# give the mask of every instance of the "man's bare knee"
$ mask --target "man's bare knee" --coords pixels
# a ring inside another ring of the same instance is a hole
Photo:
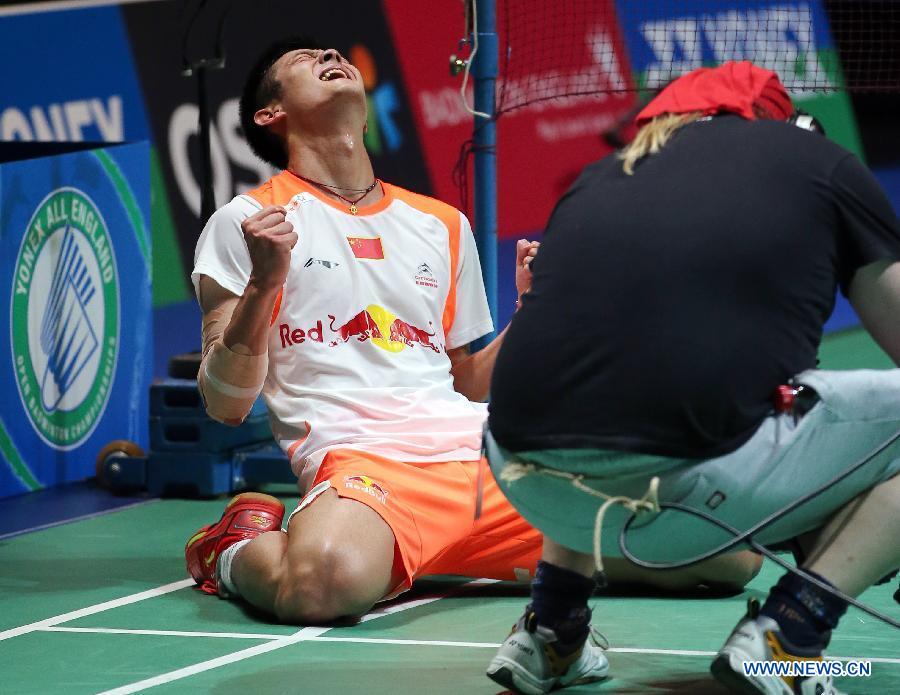
[[[317,624],[328,623],[341,618],[360,615],[368,610],[382,596],[373,594],[373,584],[364,565],[347,550],[330,544],[323,545],[304,554],[298,559],[288,561],[281,576],[275,606],[276,615],[280,621],[293,624]]]
[[[758,574],[762,563],[762,557],[752,551],[742,551],[718,556],[686,568],[667,570],[649,570],[633,564],[622,558],[608,558],[604,560],[607,571],[607,578],[610,583],[618,585],[633,584],[642,584],[674,592],[692,591],[703,585],[727,591],[739,591]]]
[[[699,583],[728,590],[740,591],[759,573],[763,560],[762,556],[754,552],[747,550],[738,552],[729,553],[710,560],[708,565],[704,567],[705,563],[698,565],[696,569]]]
[[[279,530],[262,534],[243,547],[234,559],[231,570],[231,578],[241,596],[255,607],[267,612],[273,612],[275,593],[280,581],[287,545],[287,536]]]

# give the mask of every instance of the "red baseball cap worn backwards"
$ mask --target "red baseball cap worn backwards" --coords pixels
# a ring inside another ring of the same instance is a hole
[[[720,113],[733,113],[749,120],[764,118],[775,120],[787,120],[794,110],[790,97],[775,72],[760,68],[747,61],[728,61],[715,68],[699,68],[676,79],[663,89],[635,118],[636,126],[641,127],[655,117],[664,114],[679,114],[699,111],[705,115],[714,115]]]

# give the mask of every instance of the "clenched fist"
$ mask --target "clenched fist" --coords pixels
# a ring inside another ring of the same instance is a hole
[[[517,289],[517,293],[519,298],[530,290],[532,279],[531,263],[538,253],[540,242],[533,241],[529,241],[525,239],[519,239],[516,245],[516,263],[515,280]]]
[[[244,220],[240,225],[247,244],[252,265],[250,282],[262,289],[280,289],[284,283],[290,266],[291,252],[299,238],[291,223],[286,220],[286,211],[283,207],[270,205]]]

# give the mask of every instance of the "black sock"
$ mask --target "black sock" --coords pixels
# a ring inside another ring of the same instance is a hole
[[[793,573],[793,571],[781,577],[771,591],[760,613],[771,618],[777,622],[786,640],[797,647],[806,648],[824,649],[830,640],[831,632],[837,625],[847,608],[847,602]],[[805,569],[805,572],[831,586],[823,577]]]
[[[596,584],[593,578],[588,578],[578,573],[540,560],[531,588],[532,602],[528,609],[534,612],[539,624],[553,629],[563,646],[564,652],[568,646],[573,651],[580,648],[589,633],[589,625],[591,614],[587,602],[595,590]]]

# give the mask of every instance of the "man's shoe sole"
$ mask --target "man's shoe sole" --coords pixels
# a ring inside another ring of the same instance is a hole
[[[516,693],[522,693],[526,695],[542,695],[555,689],[602,681],[608,677],[608,669],[601,674],[594,676],[584,676],[564,685],[555,678],[548,683],[536,679],[525,669],[515,661],[503,656],[495,656],[488,668],[486,675],[497,683]]]
[[[544,687],[516,662],[503,656],[496,656],[489,665],[486,675],[491,679],[502,686],[516,693],[522,693],[526,695],[542,695],[549,691]]]

